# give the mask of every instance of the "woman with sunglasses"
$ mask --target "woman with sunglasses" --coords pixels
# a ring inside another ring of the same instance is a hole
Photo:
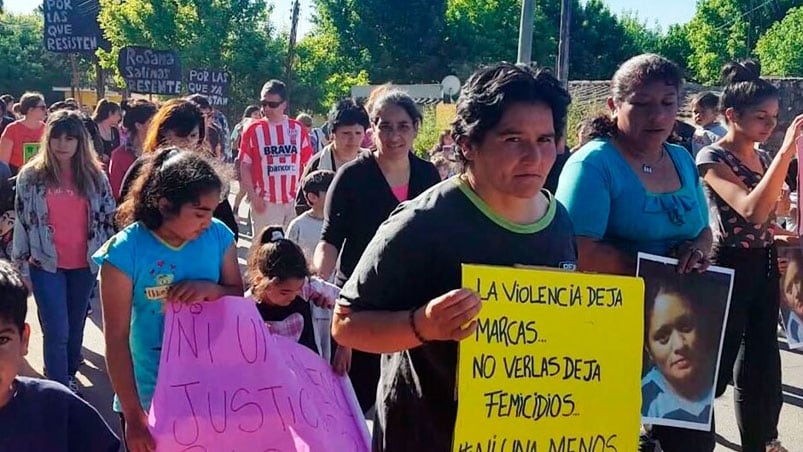
[[[422,120],[422,115],[409,95],[401,91],[392,89],[386,91],[372,103],[370,115],[374,139],[372,151],[362,153],[354,160],[344,165],[337,173],[327,194],[322,237],[316,248],[313,265],[322,279],[328,279],[337,265],[336,284],[341,288],[351,275],[364,251],[379,227],[402,201],[411,200],[441,180],[434,165],[417,157],[410,151]],[[333,364],[336,371],[349,374],[362,409],[365,413],[374,405],[380,369],[380,355],[338,347],[334,352]]]
[[[8,164],[15,175],[22,165],[36,155],[39,149],[41,140],[45,130],[45,120],[47,113],[47,107],[43,95],[36,92],[27,92],[20,98],[20,108],[23,118],[8,125],[0,138],[0,160]]]

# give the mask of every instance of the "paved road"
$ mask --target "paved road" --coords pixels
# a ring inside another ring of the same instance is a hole
[[[107,377],[104,356],[104,343],[101,328],[100,309],[95,305],[93,313],[87,323],[83,351],[86,362],[77,377],[82,386],[85,398],[96,407],[112,426],[119,431],[119,424],[116,416],[111,409],[112,391]],[[784,405],[781,415],[780,436],[783,442],[790,452],[803,452],[803,350],[789,351],[783,337],[778,337],[782,350]],[[717,430],[719,434],[716,452],[740,451],[738,430],[735,421],[732,394],[730,388],[727,393],[717,401],[715,406]],[[42,353],[42,334],[38,323],[35,304],[32,297],[29,301],[28,320],[31,324],[32,330],[31,344],[25,374],[32,376],[41,377],[43,368]],[[239,244],[240,263],[244,266],[246,253],[250,244],[247,227]]]

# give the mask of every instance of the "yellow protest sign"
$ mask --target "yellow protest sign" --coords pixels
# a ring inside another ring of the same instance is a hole
[[[484,301],[476,333],[460,343],[458,378],[458,409],[453,448],[454,452],[629,452],[637,450],[640,421],[644,284],[639,278],[542,270],[463,265],[463,286],[478,292]]]

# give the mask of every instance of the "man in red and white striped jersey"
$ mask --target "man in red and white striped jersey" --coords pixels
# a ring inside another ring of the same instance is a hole
[[[263,85],[261,92],[261,102],[264,118],[252,122],[242,134],[240,149],[241,163],[241,189],[245,190],[251,205],[251,213],[255,237],[263,227],[270,225],[281,225],[286,229],[289,223],[295,216],[294,202],[304,167],[313,154],[308,134],[302,124],[284,115],[286,107],[286,86],[282,81],[270,80]]]

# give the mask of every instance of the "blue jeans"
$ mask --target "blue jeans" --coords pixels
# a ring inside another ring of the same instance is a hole
[[[59,269],[55,274],[31,266],[30,273],[34,297],[38,307],[39,318],[44,336],[44,362],[48,378],[66,385],[69,377],[75,375],[80,363],[84,329],[89,301],[89,297],[95,281],[95,276],[88,268],[72,270]]]

